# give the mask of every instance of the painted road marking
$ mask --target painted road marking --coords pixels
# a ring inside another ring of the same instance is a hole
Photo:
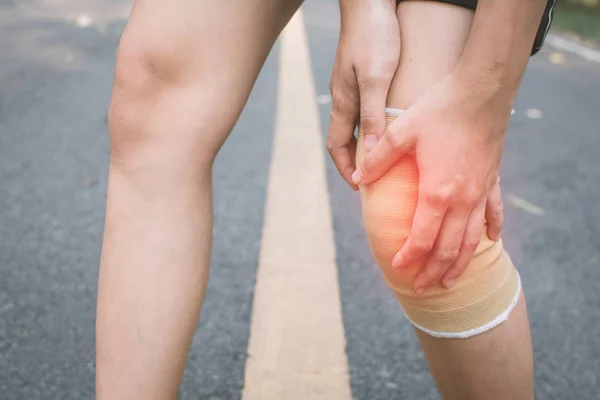
[[[565,58],[564,53],[558,52],[554,52],[550,54],[549,59],[551,63],[557,65],[561,65],[565,63]]]
[[[531,119],[539,120],[543,118],[543,113],[541,110],[533,108],[531,108],[526,110],[526,116]]]
[[[590,48],[562,37],[551,34],[547,36],[545,42],[557,49],[578,55],[590,61],[600,63],[600,51]]]
[[[513,194],[509,194],[507,199],[510,203],[516,207],[521,209],[533,215],[540,216],[544,214],[544,210],[538,207],[524,199],[517,196]]]
[[[280,54],[277,115],[260,252],[242,400],[350,400],[351,396],[338,282],[332,221],[325,169],[325,161],[309,53],[301,9],[296,14],[283,32]]]

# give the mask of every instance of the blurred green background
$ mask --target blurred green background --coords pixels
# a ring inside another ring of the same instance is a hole
[[[572,33],[587,41],[591,41],[600,45],[600,0],[557,0],[556,8],[554,13],[553,30],[558,31]]]

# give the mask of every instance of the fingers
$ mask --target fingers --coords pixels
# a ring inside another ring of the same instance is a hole
[[[464,195],[459,198],[452,199],[452,190],[444,190],[439,188],[435,190],[428,190],[424,188],[419,193],[419,197],[410,235],[402,248],[395,256],[391,266],[395,269],[400,269],[408,266],[420,260],[426,259],[425,265],[416,277],[413,289],[419,294],[425,287],[442,283],[448,287],[452,286],[458,277],[463,273],[473,256],[482,236],[486,200],[477,201],[477,196]]]
[[[485,218],[488,224],[487,231],[488,236],[491,240],[498,241],[500,237],[501,229],[502,231],[504,217],[503,212],[503,205],[501,195],[500,185],[498,180],[491,190],[488,196],[485,208]]]
[[[349,143],[343,140],[339,140],[329,132],[326,145],[330,155],[339,173],[346,182],[350,185],[353,190],[358,190],[358,186],[352,182],[352,175],[355,169],[355,159],[357,143],[356,139],[352,133]],[[341,132],[348,128],[341,127],[336,124],[332,118],[329,129],[339,130]]]
[[[366,150],[371,150],[384,133],[386,126],[386,100],[390,81],[388,87],[363,84],[359,85],[360,97],[360,123],[364,137]]]
[[[461,274],[465,271],[475,252],[480,242],[484,226],[485,201],[482,201],[480,205],[472,212],[469,218],[461,245],[460,251],[456,260],[448,269],[442,279],[442,284],[448,288],[452,286]]]
[[[392,268],[397,270],[410,265],[425,256],[432,250],[443,220],[446,208],[439,204],[433,204],[428,201],[424,201],[420,195],[411,230],[411,232],[404,245],[395,256],[392,262]]]
[[[461,249],[461,243],[465,234],[465,230],[469,214],[463,211],[453,210],[446,214],[439,232],[437,241],[424,267],[415,280],[414,285],[415,292],[419,293],[426,287],[432,285],[437,284],[450,266],[454,264],[458,257]]]
[[[354,133],[359,110],[358,89],[355,77],[352,75],[338,78],[332,77],[331,85],[332,101],[332,108],[326,146],[333,161],[338,171],[344,180],[351,186],[353,190],[358,190],[358,186],[352,182],[352,174],[355,169],[356,140]]]
[[[368,184],[379,178],[384,173],[400,158],[410,151],[414,144],[414,137],[407,128],[408,124],[408,120],[406,116],[401,116],[389,126],[382,137],[375,145],[365,156],[362,163],[352,175],[352,181],[356,184]]]

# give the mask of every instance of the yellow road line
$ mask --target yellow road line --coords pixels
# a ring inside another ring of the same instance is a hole
[[[242,400],[350,400],[351,396],[335,258],[335,249],[324,157],[314,85],[302,13],[298,11],[282,34],[280,55],[277,115],[264,222],[255,292],[244,387]]]

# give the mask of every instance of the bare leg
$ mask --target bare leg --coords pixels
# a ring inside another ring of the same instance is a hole
[[[211,171],[214,158],[237,120],[261,67],[277,36],[300,4],[300,0],[252,0],[240,1],[177,0],[160,2],[137,0],[130,20],[119,46],[109,121],[111,152],[105,234],[100,269],[97,320],[97,396],[98,400],[143,399],[175,399],[192,337],[202,305],[209,269],[212,228],[212,200]]]
[[[416,330],[433,375],[444,399],[449,400],[496,400],[533,399],[533,360],[531,340],[525,300],[523,294],[506,322],[487,332],[467,339],[438,339]],[[465,45],[473,17],[473,12],[463,8],[436,2],[422,1],[407,1],[398,6],[398,18],[400,26],[402,45],[401,60],[388,99],[388,107],[406,109],[431,85],[442,78],[456,65]]]

